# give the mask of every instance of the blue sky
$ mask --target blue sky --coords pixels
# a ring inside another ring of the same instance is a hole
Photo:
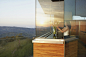
[[[12,26],[23,27],[34,28],[35,26],[35,0],[0,0],[0,26]]]

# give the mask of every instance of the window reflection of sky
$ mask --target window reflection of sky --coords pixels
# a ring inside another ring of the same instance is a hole
[[[86,17],[77,16],[73,16],[73,20],[86,20]]]
[[[39,26],[50,26],[50,22],[52,22],[57,21],[57,18],[59,22],[60,21],[64,22],[63,21],[64,7],[63,8],[64,4],[63,0],[62,2],[53,2],[50,0],[42,0],[44,1],[40,0],[37,0],[36,7],[36,25]],[[44,24],[41,24],[41,21],[44,21]]]

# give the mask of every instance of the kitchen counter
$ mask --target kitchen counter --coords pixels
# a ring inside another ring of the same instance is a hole
[[[38,38],[33,40],[32,39],[32,43],[48,43],[59,44],[63,44],[65,40],[63,39],[44,39]]]
[[[65,38],[65,39],[55,39],[53,38],[53,34],[51,34],[50,36],[47,37],[42,37],[42,36],[44,36],[43,34],[41,37],[37,37],[36,39],[32,40],[32,43],[33,43],[33,57],[71,57],[72,56],[72,57],[77,57],[78,51],[77,49],[78,48],[78,39],[75,36],[71,36],[70,38]],[[46,36],[46,35],[45,36]]]
[[[37,37],[36,39],[32,40],[32,43],[50,43],[63,44],[64,42],[67,43],[68,43],[72,41],[73,41],[78,39],[74,36],[70,36],[70,38],[60,39],[55,39],[53,38],[53,34],[51,34],[51,35],[45,38],[46,37]]]

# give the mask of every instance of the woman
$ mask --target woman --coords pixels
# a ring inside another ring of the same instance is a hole
[[[64,33],[64,38],[69,38],[70,37],[69,34],[71,28],[70,23],[66,22],[65,23],[65,27],[61,30],[57,25],[57,29],[61,32]]]

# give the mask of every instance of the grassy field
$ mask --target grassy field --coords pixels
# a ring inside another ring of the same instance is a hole
[[[21,39],[19,44],[19,41],[19,40],[16,40],[12,42],[8,42],[2,41],[4,42],[0,43],[0,57],[28,57],[33,55],[33,50],[32,39],[23,39],[22,41]]]

